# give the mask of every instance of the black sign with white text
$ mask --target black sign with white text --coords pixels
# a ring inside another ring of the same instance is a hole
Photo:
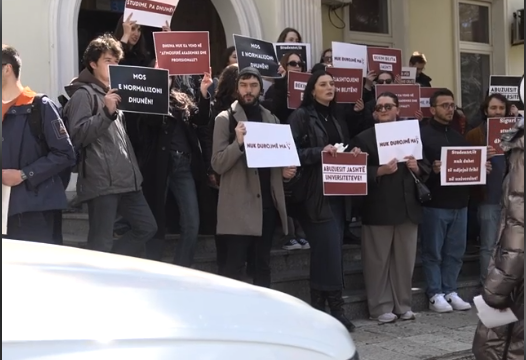
[[[300,56],[301,60],[306,63],[306,67],[309,71],[312,67],[310,55],[310,45],[305,43],[275,43],[275,49],[277,57],[279,61],[288,53],[294,53]]]
[[[281,78],[278,72],[279,64],[273,43],[238,35],[233,35],[237,56],[239,69],[250,67],[257,69],[263,77],[277,78]]]
[[[112,89],[116,89],[121,98],[118,108],[125,112],[166,115],[169,113],[169,74],[168,70],[143,67],[116,65],[110,65],[109,69],[110,85]]]
[[[505,96],[508,100],[520,110],[524,110],[524,104],[521,98],[520,91],[523,76],[490,76],[490,88],[489,95],[496,94],[501,94]]]

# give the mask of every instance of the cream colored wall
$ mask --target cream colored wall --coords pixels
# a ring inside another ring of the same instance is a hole
[[[519,46],[514,46],[510,47],[509,53],[508,64],[508,71],[509,75],[524,75],[524,44]],[[508,18],[512,21],[514,12],[525,7],[524,0],[509,0],[508,11]]]
[[[343,42],[344,40],[344,29],[340,29],[336,27],[331,23],[331,19],[329,17],[329,9],[327,6],[323,6],[322,9],[323,38],[323,49],[330,48],[332,41]],[[332,15],[332,21],[336,24],[334,25],[340,26],[339,21],[336,16]],[[337,14],[343,19],[343,11],[338,9]]]
[[[50,42],[49,12],[50,8],[49,1],[43,0],[2,0],[2,43],[8,44],[14,46],[20,53],[22,60],[22,68],[21,79],[23,84],[30,87],[36,91],[44,92],[49,91],[51,82],[49,72],[50,54],[52,50]],[[26,29],[28,25],[31,30]]]
[[[445,87],[454,91],[456,84],[455,78],[454,31],[453,8],[453,1],[447,0],[409,0],[409,16],[410,22],[409,27],[410,51],[418,51],[426,55],[428,62],[425,73],[433,79],[432,84],[435,87]]]

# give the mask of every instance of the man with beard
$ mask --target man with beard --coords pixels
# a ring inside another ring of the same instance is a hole
[[[283,181],[295,177],[296,168],[268,168],[260,169],[248,168],[244,146],[244,137],[247,133],[245,122],[250,121],[274,124],[280,124],[278,119],[260,105],[259,99],[263,86],[262,78],[257,69],[245,68],[240,71],[237,80],[237,99],[228,110],[222,112],[216,117],[213,138],[213,145],[211,165],[214,171],[221,176],[221,185],[219,189],[217,224],[217,235],[224,235],[227,243],[227,261],[225,267],[225,276],[240,280],[248,258],[248,249],[253,245],[254,259],[253,284],[269,288],[271,283],[270,274],[270,254],[278,213],[287,234],[287,219]]]

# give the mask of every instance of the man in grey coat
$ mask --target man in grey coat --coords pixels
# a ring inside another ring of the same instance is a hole
[[[139,257],[144,249],[144,244],[153,237],[157,230],[156,222],[142,192],[141,186],[143,179],[132,147],[124,126],[124,114],[116,108],[121,98],[115,90],[109,88],[109,65],[117,65],[124,54],[119,42],[109,35],[103,35],[91,41],[84,54],[83,62],[86,68],[65,89],[70,98],[63,112],[68,120],[71,139],[75,148],[80,150],[80,159],[78,167],[77,195],[80,202],[87,202],[89,213],[89,224],[88,245],[90,249]],[[113,238],[114,223],[117,213],[131,224],[131,230],[114,243]]]

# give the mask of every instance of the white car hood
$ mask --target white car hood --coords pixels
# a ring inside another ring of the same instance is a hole
[[[264,342],[306,348],[338,358],[355,352],[347,330],[333,318],[288,295],[202,272],[162,263],[66,247],[7,240],[2,240],[2,342],[9,342],[55,340],[86,340],[107,341],[129,339],[162,339]],[[335,343],[350,344],[343,349],[334,347]]]

